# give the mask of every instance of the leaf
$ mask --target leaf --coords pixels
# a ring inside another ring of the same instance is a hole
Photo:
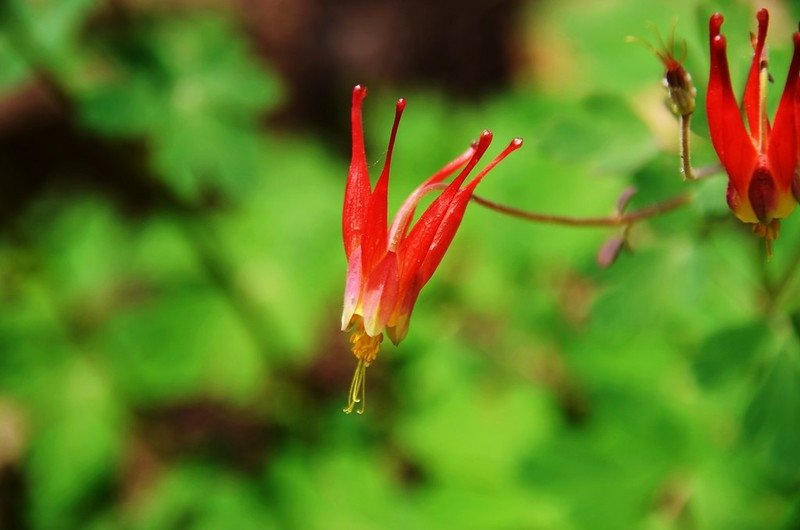
[[[694,187],[696,191],[696,195],[692,207],[696,211],[705,217],[720,217],[732,215],[729,209],[726,201],[727,179],[723,173],[717,177],[705,179],[696,183]]]
[[[103,57],[109,74],[98,83],[82,88],[78,95],[81,119],[86,126],[111,136],[142,137],[152,148],[152,164],[156,173],[182,198],[192,202],[208,191],[221,191],[234,195],[250,186],[260,170],[258,164],[259,140],[257,116],[277,100],[277,83],[248,57],[245,46],[230,24],[220,18],[193,16],[161,20],[152,26],[140,27],[127,40],[106,42],[104,48],[116,53]]]
[[[720,329],[708,337],[701,345],[693,364],[695,375],[703,386],[714,387],[737,376],[741,377],[749,371],[753,359],[758,357],[760,350],[764,347],[771,335],[769,330],[763,322],[755,321],[739,325]]]
[[[217,293],[207,287],[194,286],[168,292],[122,311],[105,328],[99,339],[103,349],[109,353],[120,386],[133,401],[149,404],[207,394],[235,400],[244,399],[252,395],[263,381],[263,359],[238,317]]]
[[[783,350],[775,358],[745,414],[743,423],[747,436],[759,447],[765,449],[770,463],[776,476],[795,484],[800,480],[800,417],[800,363],[797,357],[797,352]]]
[[[616,94],[596,94],[588,97],[582,101],[580,106],[573,110],[568,107],[555,118],[545,132],[539,147],[544,153],[561,161],[568,161],[572,163],[584,163],[597,172],[627,172],[639,168],[657,153],[657,142],[642,122],[632,111],[628,104]]]
[[[273,512],[251,480],[231,472],[198,464],[181,464],[171,468],[144,492],[134,510],[120,511],[115,525],[108,525],[114,528],[128,528],[135,530],[178,528],[190,528],[194,530],[212,530],[226,528],[246,530],[268,530],[278,528]]]
[[[31,518],[37,528],[72,527],[88,515],[85,511],[89,508],[97,495],[111,478],[119,460],[123,441],[122,416],[121,411],[113,396],[106,374],[89,360],[72,352],[72,358],[45,394],[41,395],[43,409],[36,419],[41,428],[33,440],[26,471],[35,494],[31,499]]]
[[[303,454],[296,450],[289,450],[271,469],[268,477],[270,486],[276,493],[286,527],[313,530],[325,530],[335,528],[369,529],[374,528],[388,529],[419,528],[422,523],[393,479],[383,461],[368,452],[353,452],[351,448],[333,448],[336,450],[323,450],[314,455]]]
[[[52,70],[67,75],[72,68],[80,63],[79,50],[79,34],[88,17],[98,6],[98,0],[42,0],[34,2],[23,0],[5,0],[5,4],[0,9],[0,34],[6,35],[8,46],[17,53],[21,53],[25,61],[43,65]]]
[[[489,490],[506,487],[515,483],[518,467],[524,456],[535,447],[542,443],[554,419],[542,392],[527,385],[498,385],[495,389],[493,381],[483,381],[471,374],[480,369],[481,363],[471,368],[458,357],[470,353],[466,346],[459,346],[442,341],[434,351],[424,351],[407,369],[409,377],[404,386],[410,390],[406,401],[417,410],[412,408],[398,427],[398,432],[403,448],[440,483]],[[514,422],[496,422],[501,417],[516,417]],[[455,423],[459,429],[451,428]]]

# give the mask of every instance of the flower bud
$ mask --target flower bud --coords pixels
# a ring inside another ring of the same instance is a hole
[[[681,63],[675,59],[672,55],[661,52],[659,56],[664,64],[666,69],[663,81],[664,85],[668,92],[670,109],[675,115],[685,117],[690,115],[695,111],[696,89],[692,82],[691,76]]]

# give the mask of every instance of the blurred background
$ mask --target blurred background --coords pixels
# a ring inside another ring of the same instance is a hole
[[[707,19],[715,11],[724,11],[734,83],[740,88],[749,62],[756,4],[730,0],[441,0],[4,0],[0,5],[0,529],[722,529],[800,529],[800,281],[800,214],[785,222],[772,259],[766,261],[763,246],[725,207],[725,176],[691,184],[680,181],[676,122],[663,104],[662,67],[650,49],[624,42],[630,34],[657,44],[674,30],[700,93],[693,140],[696,165],[714,163],[702,108],[707,74]],[[485,128],[493,129],[498,147],[518,135],[527,142],[480,185],[480,195],[521,208],[578,216],[610,215],[622,190],[635,185],[634,209],[692,190],[696,198],[688,208],[636,225],[630,233],[632,248],[607,269],[597,266],[597,250],[619,230],[532,225],[472,205],[448,254],[417,303],[408,337],[398,348],[388,344],[368,372],[366,415],[342,413],[355,362],[339,326],[345,266],[340,230],[341,206],[348,163],[350,92],[356,82],[370,86],[365,108],[369,160],[376,175],[384,156],[395,99],[408,98],[394,161],[389,205],[394,210],[416,185],[462,151]],[[770,0],[771,109],[784,84],[800,3]]]

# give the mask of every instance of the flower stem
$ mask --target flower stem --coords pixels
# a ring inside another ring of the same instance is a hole
[[[694,195],[690,193],[684,193],[661,202],[624,214],[616,214],[604,217],[575,217],[537,213],[508,206],[475,195],[471,198],[475,203],[502,214],[534,222],[568,226],[591,227],[611,227],[631,225],[636,222],[670,212],[689,204],[694,199]]]
[[[680,128],[680,146],[681,172],[685,180],[695,181],[712,176],[720,172],[722,168],[719,164],[714,164],[696,169],[692,167],[690,153],[690,124],[691,114],[679,116]]]

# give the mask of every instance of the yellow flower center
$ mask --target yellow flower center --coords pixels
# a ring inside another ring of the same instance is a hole
[[[358,361],[348,394],[348,403],[343,411],[349,414],[354,410],[357,403],[360,403],[360,407],[356,410],[358,414],[363,414],[365,407],[365,377],[366,369],[374,360],[380,350],[380,345],[383,339],[382,333],[374,337],[369,336],[364,329],[363,320],[360,316],[355,316],[350,335],[351,350]]]

